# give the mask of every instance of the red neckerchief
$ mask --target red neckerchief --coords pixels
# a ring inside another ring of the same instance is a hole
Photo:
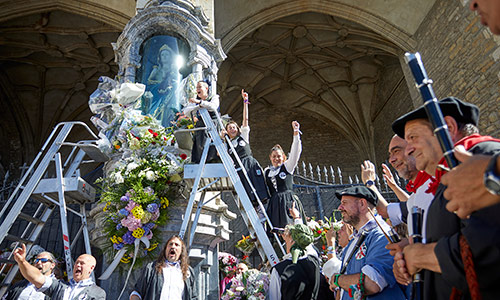
[[[465,148],[467,150],[482,142],[490,141],[499,142],[500,144],[500,140],[494,138],[490,136],[482,136],[478,134],[474,134],[463,138],[457,142],[454,146],[463,145]],[[425,193],[432,193],[434,196],[440,183],[441,178],[446,172],[441,170],[436,169],[434,177],[431,177],[431,184],[430,182],[428,188]],[[444,165],[448,167],[447,163],[444,157],[437,163]]]
[[[415,193],[417,189],[425,183],[431,176],[424,171],[419,171],[416,176],[415,181],[410,180],[406,186],[406,190],[411,193]]]

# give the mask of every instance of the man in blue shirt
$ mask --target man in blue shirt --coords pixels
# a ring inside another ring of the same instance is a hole
[[[355,230],[353,236],[342,256],[342,270],[333,276],[331,288],[341,287],[341,299],[360,299],[364,296],[368,299],[405,299],[404,293],[396,282],[392,270],[393,258],[385,247],[389,243],[377,222],[383,227],[384,232],[389,232],[390,228],[379,215],[376,222],[370,211],[375,208],[378,200],[376,193],[364,186],[354,186],[336,193],[337,198],[342,199],[339,208],[343,217],[343,221],[353,226]]]

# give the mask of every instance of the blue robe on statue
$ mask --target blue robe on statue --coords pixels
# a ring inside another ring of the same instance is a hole
[[[148,80],[146,90],[150,92],[153,96],[150,103],[143,109],[146,114],[150,114],[158,120],[159,120],[164,127],[168,127],[172,126],[171,121],[175,121],[176,117],[176,113],[180,111],[180,104],[177,96],[178,78],[178,72],[167,72],[169,73],[162,75],[166,77],[162,81],[158,81],[151,79]],[[154,69],[158,68],[156,65]]]

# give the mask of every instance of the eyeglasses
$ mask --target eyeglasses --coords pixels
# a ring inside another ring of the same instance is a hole
[[[34,264],[38,263],[39,261],[43,263],[49,262],[47,261],[54,262],[50,259],[46,258],[37,258],[34,260]]]

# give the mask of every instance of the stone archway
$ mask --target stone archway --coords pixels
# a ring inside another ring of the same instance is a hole
[[[260,115],[287,115],[294,114],[304,119],[314,119],[304,131],[309,137],[304,143],[303,157],[318,159],[321,164],[332,163],[359,172],[358,162],[368,158],[382,161],[385,152],[375,140],[386,140],[379,144],[386,143],[391,136],[389,124],[395,116],[386,117],[389,109],[394,112],[405,110],[395,97],[410,97],[398,57],[403,54],[401,47],[385,37],[355,22],[325,13],[315,12],[321,8],[279,18],[251,30],[244,26],[237,26],[250,32],[229,50],[227,59],[220,67],[218,84],[222,97],[221,111],[240,118],[241,103],[238,99],[241,88],[247,89],[254,98],[250,110],[250,124],[258,130],[253,130],[254,141],[270,134],[259,123],[265,121],[256,119]],[[283,120],[279,125],[275,124],[272,131],[286,139],[288,126]],[[313,141],[318,130],[314,123],[330,128],[318,138],[324,142],[319,148]],[[330,140],[348,142],[339,149],[327,142]],[[258,159],[266,160],[266,151],[254,150]],[[338,151],[348,153],[346,160],[333,153]],[[272,146],[270,141],[263,144],[264,149]],[[386,128],[381,136],[379,128]],[[406,46],[413,42],[408,37]],[[275,120],[265,120],[268,125]]]
[[[54,126],[57,122],[79,120],[89,123],[91,114],[88,105],[88,97],[95,90],[100,76],[114,77],[117,72],[117,67],[114,61],[114,53],[111,45],[116,39],[128,20],[135,12],[134,1],[104,5],[98,1],[60,0],[56,1],[32,0],[30,1],[3,1],[0,7],[0,31],[2,36],[0,54],[0,64],[2,68],[0,75],[0,106],[0,139],[6,142],[0,151],[1,163],[6,170],[11,170],[11,176],[19,173],[18,167],[24,163],[29,164]]]

